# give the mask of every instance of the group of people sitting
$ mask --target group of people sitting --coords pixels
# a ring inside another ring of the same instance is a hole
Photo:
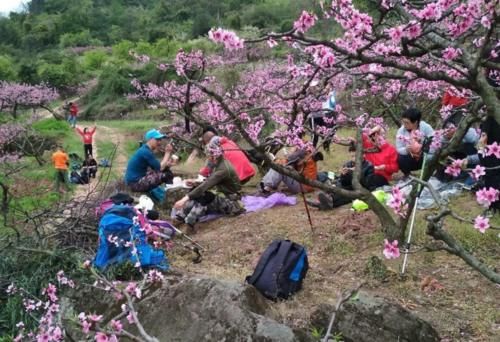
[[[174,204],[176,219],[193,228],[202,216],[209,214],[238,215],[244,211],[240,203],[242,185],[255,175],[255,171],[246,155],[237,144],[226,137],[219,136],[213,128],[204,129],[202,139],[207,157],[206,165],[199,172],[203,177],[185,180],[185,184],[192,189],[188,193]],[[402,124],[397,133],[395,146],[389,143],[385,137],[386,132],[379,125],[362,134],[363,157],[360,181],[363,186],[371,191],[390,183],[394,174],[401,170],[405,176],[409,176],[410,172],[421,169],[425,159],[430,160],[435,152],[428,142],[434,135],[434,129],[423,120],[419,109],[411,108],[402,113]],[[145,134],[144,143],[130,159],[125,176],[126,183],[133,192],[153,192],[164,183],[171,184],[174,178],[170,167],[176,164],[176,160],[172,158],[172,145],[165,145],[163,158],[158,162],[153,153],[160,149],[160,142],[167,137],[154,128]],[[455,151],[449,158],[464,158],[467,168],[479,163],[490,167],[492,162],[478,154],[477,143],[490,144],[498,139],[499,127],[495,120],[489,119],[481,125],[483,133],[481,138],[474,128],[470,128]],[[324,157],[312,147],[308,149],[298,149],[289,154],[285,159],[276,162],[286,168],[292,169],[307,179],[319,180],[317,162]],[[301,193],[314,191],[315,189],[271,168],[258,184],[258,190],[264,194],[277,190],[282,183],[290,193]],[[336,186],[352,190],[352,181],[355,162],[356,140],[348,137],[349,149],[353,157],[343,165],[339,176],[335,181]],[[350,203],[352,199],[321,192],[318,197],[319,201],[308,201],[311,205],[326,210]],[[442,144],[448,144],[457,128],[456,122],[450,119],[445,122]],[[486,180],[498,188],[500,182],[498,173],[487,172]],[[444,166],[438,169],[436,176],[445,181],[449,176],[443,171]],[[161,190],[163,196],[168,195],[165,190]]]

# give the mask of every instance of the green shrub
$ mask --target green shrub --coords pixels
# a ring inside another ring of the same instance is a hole
[[[103,44],[100,40],[93,38],[89,30],[85,28],[85,30],[75,33],[68,33],[62,34],[59,38],[59,43],[60,47],[64,48],[69,47],[94,46],[100,46]]]
[[[14,80],[16,77],[16,71],[14,63],[10,57],[4,55],[0,55],[0,80],[4,80],[9,81]]]
[[[102,50],[91,50],[93,51],[88,51],[84,53],[83,60],[83,65],[85,69],[96,70],[101,68],[107,60],[108,56],[106,52]]]

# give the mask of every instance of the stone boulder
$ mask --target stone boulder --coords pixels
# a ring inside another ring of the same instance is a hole
[[[251,341],[274,342],[311,341],[310,335],[303,331],[294,332],[290,327],[279,323],[271,318],[264,316],[269,308],[269,304],[263,296],[252,286],[232,282],[215,280],[208,278],[180,276],[169,276],[162,286],[153,290],[146,291],[143,298],[135,304],[141,322],[145,330],[160,341],[181,341],[185,342],[194,341]],[[102,291],[91,289],[86,291],[73,307],[64,308],[67,321],[81,311],[105,314],[105,322],[120,312],[120,304],[113,301],[109,295],[102,295]],[[84,338],[77,329],[68,330],[74,339]],[[136,325],[124,326],[129,331],[137,335]]]
[[[439,335],[433,327],[427,322],[421,319],[400,305],[389,301],[381,297],[371,295],[364,291],[360,291],[356,299],[352,299],[343,304],[337,313],[334,326],[332,332],[341,332],[344,342],[386,342],[390,341],[409,342],[436,342],[440,341]],[[325,304],[318,307],[316,311],[312,314],[311,323],[313,327],[327,329],[334,306]]]

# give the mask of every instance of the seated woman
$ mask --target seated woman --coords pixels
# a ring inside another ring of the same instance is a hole
[[[314,188],[307,185],[304,185],[288,176],[281,174],[273,169],[270,169],[262,179],[259,185],[261,192],[266,193],[276,190],[281,183],[285,184],[287,188],[291,193],[310,192],[314,190]],[[317,180],[317,168],[316,159],[313,154],[302,149],[299,149],[288,156],[285,166],[292,168],[307,179],[313,180]]]
[[[399,170],[397,162],[398,155],[396,149],[386,141],[383,135],[383,129],[379,126],[375,126],[369,133],[362,136],[363,142],[364,158],[361,170],[361,177],[360,181],[361,185],[370,191],[372,191],[379,187],[389,184],[393,174]],[[338,195],[333,195],[322,192],[318,196],[318,202],[310,201],[309,204],[322,210],[332,209],[350,203],[352,199]],[[353,142],[349,148],[349,152],[352,152],[352,159],[345,164],[341,170],[341,175],[337,185],[347,190],[353,190],[352,182],[353,172],[355,164],[354,161],[356,147]]]
[[[421,119],[422,117],[421,111],[415,108],[409,108],[402,115],[402,126],[398,129],[396,137],[396,147],[398,154],[398,163],[399,167],[405,176],[409,176],[410,172],[421,169],[423,162],[423,153],[422,148],[425,138],[431,138],[434,134],[434,130],[430,125]]]
[[[194,227],[201,217],[207,214],[237,215],[244,212],[244,208],[239,204],[241,184],[237,174],[231,163],[223,158],[223,151],[221,147],[217,145],[212,145],[207,148],[208,160],[213,166],[212,172],[208,178],[198,185],[185,196],[173,205],[177,212],[176,219],[185,222],[194,233]],[[195,185],[198,180],[186,180],[186,184],[191,185]],[[214,187],[218,190],[217,194],[210,192]]]

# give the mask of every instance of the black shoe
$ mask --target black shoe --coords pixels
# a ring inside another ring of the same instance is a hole
[[[306,203],[310,206],[316,208],[320,209],[318,208],[320,208],[320,203],[316,201],[310,200],[306,200]]]
[[[318,194],[319,204],[319,209],[322,210],[328,210],[333,209],[333,200],[331,195],[322,192]]]

